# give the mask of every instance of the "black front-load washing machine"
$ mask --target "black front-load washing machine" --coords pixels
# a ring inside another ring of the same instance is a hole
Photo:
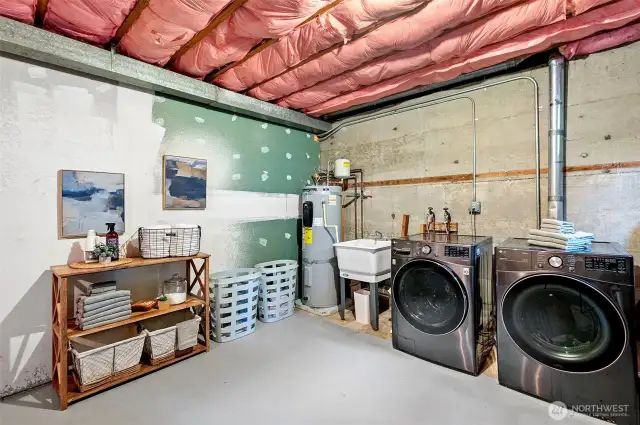
[[[488,237],[435,234],[420,234],[392,240],[392,340],[394,348],[435,363],[472,374],[477,375],[482,365],[482,359],[492,347],[495,321],[492,280],[492,239]]]
[[[563,403],[569,411],[595,416],[622,425],[638,425],[636,385],[637,370],[635,341],[633,334],[634,291],[633,258],[617,243],[594,242],[591,253],[569,253],[561,250],[529,246],[526,239],[509,239],[495,248],[495,256],[498,321],[497,335],[499,384],[551,402]]]

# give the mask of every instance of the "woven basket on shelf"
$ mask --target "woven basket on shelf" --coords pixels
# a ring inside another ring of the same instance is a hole
[[[176,325],[177,331],[177,350],[184,350],[193,347],[197,344],[198,340],[198,336],[199,326],[202,319],[198,316],[196,316],[192,319],[181,322]]]
[[[144,346],[144,350],[152,360],[169,357],[175,354],[177,329],[175,325],[153,331],[148,331]]]
[[[91,336],[87,336],[77,340],[70,342],[70,350],[72,354],[74,366],[81,385],[88,385],[99,381],[115,374],[131,368],[140,363],[144,343],[147,333],[144,331],[136,336],[106,345],[100,342],[92,341]]]

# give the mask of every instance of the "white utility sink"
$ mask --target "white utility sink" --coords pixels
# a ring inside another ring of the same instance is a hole
[[[391,241],[384,240],[364,239],[358,239],[350,241],[337,243],[334,244],[341,276],[368,282],[376,282],[388,278],[391,266]]]

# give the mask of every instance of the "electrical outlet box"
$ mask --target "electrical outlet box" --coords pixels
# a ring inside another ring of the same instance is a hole
[[[469,204],[469,214],[473,215],[477,215],[481,213],[481,202],[479,201],[470,201]]]

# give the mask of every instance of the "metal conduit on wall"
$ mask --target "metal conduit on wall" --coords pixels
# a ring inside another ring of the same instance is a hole
[[[518,76],[495,82],[461,90],[455,93],[413,104],[402,107],[397,107],[348,120],[343,121],[329,131],[318,136],[319,140],[323,141],[332,136],[345,126],[364,123],[372,120],[439,104],[460,99],[467,99],[471,101],[473,118],[472,122],[473,128],[473,200],[476,201],[476,194],[477,172],[476,166],[477,152],[475,109],[475,103],[472,98],[462,95],[489,88],[518,81],[528,81],[532,84],[534,101],[535,129],[535,166],[536,176],[535,180],[536,188],[536,202],[537,224],[539,229],[541,221],[541,192],[540,188],[541,184],[540,171],[540,136],[539,132],[540,124],[539,99],[539,86],[537,82],[534,78],[525,76]],[[361,180],[361,184],[365,183]]]

